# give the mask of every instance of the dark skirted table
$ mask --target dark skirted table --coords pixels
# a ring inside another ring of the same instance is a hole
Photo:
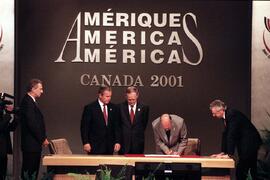
[[[100,165],[105,165],[112,169],[112,174],[114,170],[126,165],[129,172],[128,174],[131,174],[130,179],[134,179],[135,170],[135,164],[150,163],[159,163],[169,165],[179,164],[192,165],[200,164],[202,179],[205,180],[211,179],[213,180],[224,179],[228,180],[231,179],[231,170],[235,167],[235,163],[233,159],[221,159],[213,158],[206,156],[178,156],[154,155],[127,155],[123,156],[119,155],[83,155],[79,154],[67,155],[60,155],[47,155],[43,157],[43,165],[47,167],[47,173],[53,172],[55,174],[54,179],[74,179],[70,176],[65,175],[68,173],[95,174],[96,170],[100,168]]]

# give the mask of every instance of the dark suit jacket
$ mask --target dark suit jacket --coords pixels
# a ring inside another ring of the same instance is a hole
[[[140,102],[137,103],[136,108],[134,120],[132,125],[131,122],[129,112],[128,104],[129,103],[125,102],[119,105],[119,106],[121,118],[121,123],[122,135],[121,152],[122,154],[126,154],[132,152],[136,154],[143,154],[144,152],[144,138],[145,140],[144,133],[147,125],[149,114],[149,107],[140,103]]]
[[[114,104],[110,103],[107,105],[108,111],[108,125],[106,126],[102,110],[99,104],[98,100],[95,101],[85,106],[84,109],[81,121],[81,137],[83,145],[89,143],[90,143],[92,149],[91,150],[90,154],[113,154],[114,146],[115,143],[120,143],[120,138],[119,117],[119,113],[118,109]]]
[[[46,132],[44,120],[42,113],[37,105],[33,100],[28,94],[26,94],[23,99],[20,106],[21,120],[21,147],[23,152],[41,152],[42,150],[42,144],[46,138]]]
[[[258,149],[261,143],[261,139],[259,133],[251,122],[245,115],[238,111],[233,109],[227,109],[225,112],[225,121],[226,123],[222,138],[222,152],[224,152],[230,155],[234,154],[235,147],[237,148],[238,154],[240,158],[244,159],[256,156],[257,152]]]
[[[11,124],[9,121],[11,120],[11,118],[10,114],[4,114],[4,113],[1,109],[0,116],[0,156],[2,157],[12,153],[12,149],[10,135],[10,131],[14,131],[16,127],[17,123],[14,119]]]

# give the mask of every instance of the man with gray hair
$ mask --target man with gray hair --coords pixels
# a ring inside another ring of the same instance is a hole
[[[149,114],[149,106],[146,105],[139,101],[139,91],[137,87],[132,86],[128,87],[127,87],[125,95],[126,100],[122,103],[119,105],[120,113],[120,117],[121,123],[120,123],[122,131],[122,144],[121,154],[144,154],[145,130],[147,126],[147,125]]]
[[[21,120],[20,118],[21,126],[21,138],[22,160],[22,164],[21,177],[23,180],[31,178],[33,179],[37,179],[40,165],[40,160],[43,146],[46,147],[48,146],[49,142],[47,138],[45,124],[44,117],[41,110],[37,104],[37,99],[40,98],[43,93],[43,84],[41,80],[37,79],[31,79],[27,87],[27,92],[23,98],[20,106],[20,110]]]
[[[153,132],[154,130],[154,136],[156,144],[156,151],[158,154],[175,155],[181,155],[186,147],[187,143],[187,129],[183,119],[180,117],[176,115],[163,114],[158,118],[152,122]]]
[[[223,101],[219,100],[215,100],[210,103],[210,109],[212,113],[212,116],[218,119],[222,119],[224,123],[224,131],[222,135],[222,153],[212,155],[212,157],[221,158],[228,158],[234,155],[235,148],[237,148],[239,159],[236,169],[236,176],[237,180],[245,180],[247,176],[249,169],[251,173],[252,179],[256,179],[257,175],[257,152],[259,147],[261,143],[261,139],[259,133],[251,122],[244,114],[237,110],[228,108]]]

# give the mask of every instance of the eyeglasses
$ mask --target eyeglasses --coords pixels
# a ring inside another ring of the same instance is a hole
[[[225,111],[224,110],[223,108],[216,109],[218,108],[212,108],[211,111],[213,116],[219,115],[221,111]]]

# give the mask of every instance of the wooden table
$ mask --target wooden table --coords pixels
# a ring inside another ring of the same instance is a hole
[[[72,168],[84,172],[86,168],[93,167],[97,167],[102,164],[111,165],[122,165],[120,166],[126,165],[134,167],[136,162],[147,162],[170,163],[200,163],[202,170],[202,179],[230,179],[230,170],[235,167],[235,163],[233,159],[219,159],[207,157],[199,156],[170,157],[164,156],[155,156],[145,157],[142,155],[134,156],[127,156],[113,155],[109,156],[105,155],[77,155],[48,155],[43,157],[43,165],[46,166],[48,171],[54,171],[58,176],[58,180],[61,175],[58,174],[63,174],[72,171]],[[65,179],[71,179],[70,178],[62,178]],[[217,172],[217,174],[214,173]]]

